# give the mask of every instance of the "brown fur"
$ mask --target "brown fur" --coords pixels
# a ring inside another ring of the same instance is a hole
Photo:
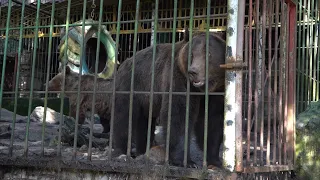
[[[61,71],[49,81],[48,86],[50,91],[62,91],[62,85],[64,77],[65,79],[65,91],[78,91],[78,84],[81,83],[80,99],[79,100],[80,105],[79,114],[79,124],[83,124],[85,120],[86,114],[89,111],[91,111],[93,98],[93,93],[85,93],[81,92],[82,91],[94,91],[94,75],[81,75],[81,82],[78,80],[79,75],[71,70],[69,66],[66,66],[66,72],[65,77]],[[104,128],[104,132],[109,132],[109,114],[107,113],[109,106],[108,102],[111,95],[106,93],[96,93],[95,109],[95,113],[99,115],[101,123]],[[69,98],[70,106],[70,111],[69,115],[74,118],[76,118],[77,100],[77,92],[71,93],[66,92],[65,96]],[[112,90],[112,80],[110,79],[105,80],[97,77],[96,91]]]
[[[187,77],[190,81],[190,91],[197,92],[204,91],[205,83],[205,46],[206,40],[205,33],[200,33],[193,36],[192,45],[192,58],[189,72],[186,71],[187,68],[186,59],[189,47],[188,36],[185,35],[185,39],[175,44],[175,61],[173,67],[171,67],[172,44],[156,44],[156,55],[154,67],[154,91],[159,92],[168,92],[170,87],[170,77],[173,76],[172,87],[173,92],[187,92]],[[160,122],[164,129],[164,140],[166,137],[169,105],[172,107],[170,133],[170,163],[177,165],[183,165],[186,106],[186,96],[182,95],[173,95],[171,104],[169,104],[169,95],[164,95],[154,94],[152,116],[155,120],[159,116]],[[130,91],[131,85],[132,64],[135,62],[134,85],[134,91],[150,91],[152,70],[153,45],[136,53],[135,59],[132,57],[124,61],[120,66],[117,72],[117,80],[116,91]],[[146,148],[149,108],[149,95],[143,94],[134,94],[133,98],[132,131],[136,134],[134,138],[136,142],[138,155],[144,153]],[[116,155],[125,153],[127,148],[129,110],[130,94],[116,94],[114,132],[113,141]],[[215,35],[210,34],[209,54],[214,56],[209,56],[209,91],[215,91],[222,90],[224,86],[224,70],[218,66],[225,62],[225,42]],[[195,130],[197,135],[203,133],[203,128],[194,128],[195,123],[202,122],[200,117],[204,112],[200,105],[203,103],[203,96],[190,96],[189,109],[189,132]],[[216,144],[208,143],[211,147],[208,149],[219,149],[220,145],[221,133],[223,134],[223,124],[221,125],[221,110],[214,111],[211,122],[220,121],[216,127],[217,131],[209,135],[211,141],[216,141]],[[208,154],[210,163],[219,164],[214,161],[217,160],[216,153]],[[188,165],[195,164],[189,159],[191,155],[188,155]],[[209,99],[210,103],[215,103],[214,97]],[[216,106],[224,107],[220,103]],[[215,122],[210,125],[215,127]],[[220,118],[214,119],[216,117]]]

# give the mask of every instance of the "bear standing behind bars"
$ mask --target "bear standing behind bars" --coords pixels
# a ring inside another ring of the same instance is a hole
[[[79,112],[79,124],[83,124],[86,116],[86,112],[91,111],[93,98],[94,82],[94,75],[81,75],[81,82],[79,80],[79,75],[71,70],[69,66],[66,66],[65,76],[63,76],[63,72],[60,72],[51,79],[48,83],[48,91],[62,91],[62,85],[64,77],[65,79],[65,91],[78,91],[78,84],[81,83],[81,87],[81,91],[92,91],[92,93],[88,93],[80,92],[80,97],[79,101],[80,105]],[[95,113],[100,116],[100,121],[104,129],[103,132],[105,133],[109,132],[110,126],[110,114],[105,112],[108,112],[109,104],[109,98],[113,95],[105,93],[96,93],[95,109]],[[112,90],[112,79],[104,79],[97,77],[96,91],[103,91]],[[74,118],[76,118],[77,98],[77,92],[73,93],[65,93],[65,96],[69,98],[70,106],[70,111],[69,115]]]
[[[175,54],[173,70],[172,92],[187,92],[187,77],[190,81],[190,92],[204,92],[205,88],[205,63],[206,37],[205,33],[200,33],[193,35],[191,55],[191,61],[189,71],[187,69],[188,59],[189,39],[188,30],[186,29],[183,40],[175,43]],[[154,118],[160,117],[160,122],[164,129],[164,136],[161,138],[166,139],[169,104],[172,108],[171,113],[170,139],[169,150],[170,148],[169,159],[171,164],[181,166],[183,165],[184,153],[185,120],[186,116],[186,95],[179,95],[173,94],[171,103],[169,100],[169,95],[154,94],[152,116]],[[132,106],[132,131],[135,136],[137,155],[145,153],[146,148],[150,97],[149,94],[134,93],[133,97]],[[130,94],[116,94],[114,132],[113,140],[115,151],[114,156],[126,153],[128,138],[128,133],[130,101]],[[220,90],[224,90],[224,83],[225,71],[219,67],[225,62],[225,41],[214,34],[210,33],[209,38],[209,82],[208,87],[210,92]],[[219,149],[223,134],[223,120],[219,113],[223,113],[220,108],[217,110],[210,108],[223,107],[223,104],[215,105],[215,98],[210,97],[209,108],[209,121],[211,121],[208,136],[208,163],[217,166],[221,165],[219,158]],[[154,92],[169,92],[170,84],[172,44],[158,44],[156,48],[156,55],[154,67]],[[134,91],[141,91],[150,92],[152,72],[152,63],[153,45],[136,53],[134,72]],[[200,147],[202,147],[200,137],[203,136],[204,126],[201,126],[203,120],[204,106],[200,110],[200,103],[203,104],[203,95],[190,95],[189,110],[189,146],[191,131],[196,130],[195,135],[199,136],[198,141]],[[116,91],[130,91],[133,57],[131,57],[123,62],[118,69],[116,77]],[[196,165],[190,158],[190,151],[188,151],[188,167]],[[222,103],[218,100],[217,103]],[[209,132],[214,129],[215,131]]]

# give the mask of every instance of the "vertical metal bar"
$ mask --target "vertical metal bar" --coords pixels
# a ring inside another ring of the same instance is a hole
[[[29,133],[30,121],[30,117],[32,105],[33,97],[34,79],[35,69],[36,57],[38,41],[39,17],[40,3],[41,5],[40,0],[38,0],[37,3],[36,21],[35,23],[36,25],[34,34],[35,34],[34,38],[33,55],[32,66],[31,71],[31,83],[29,97],[28,116],[26,128],[26,132],[24,148],[24,155],[27,156],[28,156],[28,145]]]
[[[173,28],[172,43],[172,47],[170,73],[170,78],[169,97],[169,102],[172,102],[173,81],[173,73],[175,58],[175,54],[176,28],[177,15],[178,7],[178,0],[174,0],[174,9],[173,24]],[[172,104],[169,103],[168,112],[168,117],[167,130],[166,135],[167,133],[166,140],[166,147],[165,160],[165,164],[168,165],[169,163],[169,152],[170,134],[171,120]],[[181,12],[181,10],[178,11]]]
[[[3,60],[1,80],[0,97],[0,108],[2,108],[3,88],[4,86],[4,80],[6,67],[7,55],[8,44],[9,36],[10,22],[11,14],[12,4],[12,0],[9,0],[8,4],[8,8],[6,24],[5,40],[4,51]],[[1,110],[0,112],[0,118],[1,116]]]
[[[306,104],[307,99],[305,98],[307,97],[306,84],[307,78],[306,73],[307,75],[306,68],[306,64],[307,64],[303,59],[302,64],[302,72],[303,76],[301,84],[301,88],[302,104],[301,111],[302,111],[306,108],[307,102]],[[302,46],[301,44],[302,52],[302,57],[304,58],[306,54],[305,55],[306,49],[306,30],[305,15],[306,17],[305,10],[301,8],[302,4],[300,7],[302,13],[302,17],[303,17],[301,21],[302,27]],[[306,2],[308,2],[305,0],[303,6],[304,7],[308,6],[307,5]]]
[[[133,52],[133,57],[131,77],[130,97],[129,118],[128,135],[127,156],[130,156],[131,152],[131,148],[132,130],[132,124],[133,104],[133,100],[134,82],[135,62],[135,58],[137,49],[137,33],[139,24],[138,19],[139,21],[140,7],[140,0],[137,0],[136,2],[136,6],[135,23],[134,33]]]
[[[48,47],[47,70],[45,90],[44,108],[44,114],[42,128],[42,142],[41,151],[41,155],[44,156],[45,133],[46,117],[47,113],[48,88],[48,84],[50,76],[50,71],[52,55],[52,38],[54,21],[55,7],[55,0],[53,0],[52,3],[51,16],[50,27],[49,40]]]
[[[18,96],[19,82],[20,73],[21,57],[22,46],[23,28],[24,15],[25,5],[25,1],[22,1],[21,14],[20,25],[19,34],[19,38],[18,57],[18,62],[16,67],[15,85],[14,91],[15,89],[14,96],[14,106],[13,115],[12,126],[11,137],[10,142],[9,155],[12,156],[13,146],[14,137],[14,133],[17,115]],[[2,75],[6,73],[3,70],[2,69]],[[5,26],[9,29],[9,25]],[[6,40],[9,39],[7,35],[6,38],[7,36]],[[6,50],[3,52],[5,53],[8,51]],[[2,82],[5,80],[3,79],[0,81]],[[2,97],[0,97],[0,102],[2,99]],[[7,23],[11,21],[10,20],[8,21],[7,19]],[[3,87],[4,86],[1,86],[1,90]],[[5,57],[4,60],[3,62],[5,62]],[[11,8],[11,6],[7,8]],[[1,108],[1,103],[0,106]],[[1,113],[0,115],[1,117]]]
[[[76,109],[75,128],[74,142],[73,151],[73,159],[76,159],[77,152],[76,154],[77,147],[78,131],[79,114],[80,108],[80,99],[81,83],[78,83],[77,94],[77,104]],[[79,67],[78,82],[81,82],[82,74],[83,58],[85,57],[86,53],[86,47],[84,43],[84,41],[82,41],[82,42],[80,45],[81,50],[80,53],[80,62]],[[83,6],[82,19],[83,19],[82,23],[81,32],[81,36],[84,37],[85,27],[86,26],[85,23],[87,7],[87,0],[84,0],[83,2]],[[67,15],[67,21],[68,23],[66,23],[66,34],[68,38],[69,29],[69,20],[70,16]],[[65,75],[65,66],[64,67],[63,65],[64,69],[63,71]],[[68,3],[68,10],[70,10],[69,5]],[[67,43],[66,46],[67,47],[68,47]],[[64,87],[64,83],[63,81],[63,85]],[[67,40],[66,43],[68,42]]]
[[[207,3],[207,9],[206,28],[206,66],[205,73],[206,77],[205,88],[205,110],[204,129],[204,135],[203,154],[203,169],[206,169],[207,167],[207,145],[208,127],[208,103],[209,99],[208,92],[208,86],[209,80],[208,82],[209,75],[208,77],[209,67],[209,34],[210,20],[211,0],[208,0]]]
[[[311,90],[312,92],[312,101],[316,101],[316,94],[318,94],[318,92],[316,92],[316,75],[315,75],[317,70],[315,69],[316,67],[316,60],[315,56],[316,50],[315,52],[317,45],[316,36],[316,32],[315,25],[311,22],[312,33],[311,36],[313,38],[312,42],[313,42],[311,47],[312,47],[311,51],[309,52],[312,53],[313,51],[312,58],[312,64],[313,64],[311,68],[312,68],[311,72],[312,86]],[[317,7],[315,5],[315,1],[312,1],[311,3],[311,7],[310,12],[312,17],[312,21],[316,21],[315,16],[315,10]],[[290,10],[288,7],[288,15]],[[289,15],[288,16],[289,18]]]
[[[117,11],[116,5],[113,5],[112,7],[113,11],[112,18],[112,22],[114,22],[116,21],[116,16],[117,18],[116,14],[117,15],[116,11]],[[114,23],[112,25],[112,32],[116,31],[116,24]]]
[[[188,141],[189,119],[190,92],[190,82],[188,77],[187,80],[186,106],[185,123],[185,130],[184,149],[184,157],[183,164],[185,168],[187,165],[188,146]],[[190,19],[189,24],[190,28],[189,35],[189,40],[188,59],[188,66],[187,71],[189,71],[189,69],[191,62],[192,40],[193,30],[194,18],[193,20],[194,12],[194,0],[191,0],[190,5]],[[170,101],[169,104],[171,103]]]
[[[285,26],[285,21],[284,23],[285,15],[284,2],[281,2],[281,31],[280,36],[281,34],[280,53],[280,57],[279,70],[280,68],[279,75],[279,129],[278,136],[279,160],[279,164],[282,164],[282,158],[283,152],[282,154],[283,146],[282,148],[283,144],[283,92],[284,86],[283,82],[285,77],[284,74],[283,64],[285,61],[284,57],[285,55],[284,48],[286,40],[285,33],[286,35]]]
[[[284,79],[283,77],[284,83],[284,87],[283,91],[284,97],[284,111],[283,109],[284,114],[283,125],[284,123],[283,130],[283,163],[286,164],[287,164],[287,146],[286,142],[287,136],[287,127],[288,123],[287,119],[288,97],[288,93],[291,93],[292,91],[293,90],[288,90],[288,49],[288,25],[288,15],[289,13],[288,8],[286,3],[284,3],[284,14],[283,12],[284,17],[283,22],[284,20],[285,34],[283,35],[285,39],[284,44],[285,42],[284,49],[284,53],[283,51],[284,56],[283,61]]]
[[[317,45],[318,47],[314,50],[316,50],[317,58],[317,65],[316,69],[319,70],[320,68],[320,54],[319,56],[320,50],[320,46],[319,48],[320,40],[320,30],[319,21],[316,27],[317,27],[317,37],[318,37],[317,41]],[[320,5],[319,1],[316,1],[316,5],[314,6],[319,7],[316,10],[316,19],[319,19],[320,17]],[[320,78],[320,74],[318,70],[316,76],[317,82],[316,91],[319,92],[320,90],[320,86],[319,82]],[[317,101],[319,101],[319,94],[318,92],[317,95]],[[296,112],[300,113],[299,109],[297,110],[296,111]],[[300,86],[299,82],[298,85],[299,86]],[[299,12],[300,14],[302,13],[300,12]],[[301,4],[300,7],[301,9]],[[299,103],[299,98],[298,101]],[[298,57],[300,57],[299,55]],[[297,94],[299,94],[298,92]]]
[[[275,60],[274,80],[274,93],[275,91],[274,100],[274,110],[273,114],[274,118],[273,127],[273,139],[274,143],[273,148],[273,164],[276,164],[277,162],[276,155],[277,157],[277,152],[276,150],[278,142],[277,139],[277,109],[278,111],[277,106],[278,102],[276,101],[280,99],[280,97],[278,97],[278,57],[278,45],[275,45],[275,50],[274,54]],[[274,42],[277,42],[279,39],[278,35],[279,17],[279,2],[276,2],[276,7],[275,30],[275,37]]]
[[[258,126],[258,121],[261,122],[261,119],[259,119],[259,95],[261,91],[261,73],[259,65],[259,53],[260,47],[259,49],[260,38],[259,25],[260,27],[259,20],[259,1],[260,0],[256,1],[256,7],[255,5],[256,11],[256,23],[255,21],[256,27],[256,31],[255,38],[256,42],[255,43],[256,47],[255,52],[256,52],[255,63],[255,85],[256,83],[255,90],[255,95],[254,101],[255,107],[254,118],[255,116],[254,123],[254,155],[253,162],[256,166],[257,160],[257,143],[258,139],[257,134],[258,134],[257,130]]]
[[[312,16],[311,12],[312,4],[310,4],[314,1],[308,1],[308,7],[307,11],[308,11],[307,19],[308,25],[307,23],[308,29],[308,35],[309,44],[307,44],[308,50],[308,58],[309,62],[308,75],[308,87],[307,85],[308,91],[308,104],[310,104],[313,99],[312,94],[312,72],[313,62],[312,55],[313,37],[312,39],[313,33]]]
[[[225,85],[225,103],[224,114],[225,112],[224,121],[224,150],[223,155],[224,167],[233,173],[235,167],[236,149],[236,125],[237,113],[241,113],[238,108],[239,104],[237,104],[236,100],[236,96],[241,96],[243,95],[236,92],[241,92],[241,90],[236,88],[240,88],[239,87],[238,83],[242,83],[241,78],[241,72],[237,72],[233,70],[226,70]],[[239,2],[236,0],[228,0],[228,16],[226,46],[227,51],[226,54],[226,63],[231,59],[236,60],[237,52],[238,24],[238,12]]]
[[[303,99],[301,99],[300,91],[301,87],[300,85],[301,79],[303,76],[301,64],[302,61],[301,54],[302,49],[301,44],[301,40],[302,22],[302,6],[301,1],[303,0],[299,0],[299,9],[298,16],[299,14],[298,21],[299,21],[298,28],[297,37],[298,55],[298,71],[300,71],[297,78],[297,82],[298,86],[296,87],[297,89],[297,93],[296,95],[298,99],[297,104],[297,113],[301,112],[300,111],[301,105],[301,103]]]
[[[23,28],[25,5],[25,1],[22,1],[21,14],[20,23],[19,34],[19,38],[18,57],[17,64],[15,74],[16,72],[15,81],[15,93],[14,106],[14,110],[12,126],[11,136],[9,153],[11,157],[13,154],[13,149],[14,135],[16,118],[18,98],[19,80],[20,74],[21,56],[22,49],[23,33]],[[5,27],[9,28],[9,24]],[[7,36],[6,40],[9,39],[7,35],[6,38]],[[6,50],[3,52],[5,53],[8,51]],[[0,102],[2,99],[2,97],[0,97]],[[4,80],[3,78],[1,82],[5,81]],[[11,22],[7,20],[7,24],[9,22]],[[2,71],[4,75],[4,71],[2,69]],[[3,87],[4,86],[1,86],[1,90]],[[9,16],[9,11],[8,13],[8,18]],[[11,6],[7,8],[11,8]],[[3,63],[5,60],[4,58],[4,60]]]
[[[266,16],[267,12],[266,7],[266,0],[263,0],[262,7],[262,42],[261,47],[260,47],[262,52],[261,67],[262,71],[261,72],[261,106],[260,110],[261,109],[260,136],[260,165],[264,165],[264,157],[263,159],[264,151],[264,109],[265,111],[264,105],[265,97],[264,93],[265,87],[265,63],[266,56],[265,52],[266,46]]]
[[[89,139],[88,156],[88,160],[92,161],[91,160],[92,154],[92,146],[93,132],[94,116],[95,112],[96,96],[97,79],[99,60],[100,48],[101,30],[101,26],[103,14],[102,15],[103,9],[103,1],[100,1],[100,6],[99,4],[100,9],[99,14],[97,38],[97,44],[96,55],[95,64],[94,83],[93,92],[92,96],[93,100],[92,101],[91,114],[90,133]],[[91,95],[91,92],[90,93]]]
[[[154,39],[155,33],[154,35],[155,23],[153,20],[151,23],[151,33],[150,44],[153,45]],[[156,11],[155,13],[155,7],[153,2],[152,5],[152,17],[150,18],[155,19],[155,15]]]
[[[320,69],[320,45],[319,47],[320,43],[320,23],[318,22],[317,30],[318,40],[317,38],[318,46],[316,50],[317,52],[317,69]],[[320,93],[320,74],[318,70],[317,75],[317,89],[318,95],[317,100],[318,102],[320,97],[319,91]],[[317,1],[317,5],[316,5],[318,8],[316,12],[316,15],[317,19],[320,19],[320,5],[319,1]],[[298,109],[297,112],[300,112]],[[299,82],[298,85],[299,86],[300,86]],[[298,101],[299,103],[299,100]]]
[[[113,137],[113,135],[114,129],[113,131],[114,121],[114,116],[115,108],[114,104],[115,104],[116,86],[117,65],[117,63],[115,63],[114,68],[113,86],[112,97],[112,107],[111,112],[110,129],[109,147],[108,158],[112,157],[111,156],[112,150]],[[116,41],[116,50],[115,54],[116,54],[115,58],[115,62],[118,62],[118,57],[119,41],[121,22],[121,16],[122,4],[122,0],[119,0],[118,6],[117,23]]]
[[[63,112],[64,106],[65,88],[65,78],[63,78],[62,83],[62,92],[60,98],[61,98],[60,105],[60,119],[59,126],[58,143],[58,147],[57,152],[59,157],[60,156],[62,155],[61,150],[61,142],[62,130],[62,126],[64,122],[64,117]],[[66,59],[62,60],[63,73],[63,77],[65,77],[66,73],[66,66],[68,59],[67,54],[68,44],[68,40],[69,24],[70,14],[71,0],[68,0],[67,12],[66,23],[66,35],[67,37],[65,43],[66,43],[66,47],[64,52],[65,54]],[[76,126],[77,128],[77,123]]]
[[[182,17],[182,2],[183,4],[182,0],[180,0],[179,3],[179,17]],[[181,25],[182,20],[178,20],[178,28],[179,28],[183,27]]]
[[[187,163],[188,147],[188,141],[189,135],[188,137],[189,131],[189,118],[190,92],[190,81],[188,77],[187,80],[187,88],[186,113],[185,129],[184,144],[184,154],[183,163],[184,167],[187,167]],[[194,22],[193,18],[194,14],[194,0],[191,0],[190,3],[190,19],[189,23],[190,27],[189,36],[189,41],[188,60],[188,72],[191,63],[191,59],[192,43],[193,24]]]
[[[269,77],[268,84],[268,121],[267,140],[267,145],[266,164],[269,165],[270,165],[270,144],[271,126],[271,86],[272,76],[271,72],[272,66],[272,62],[271,58],[272,54],[271,47],[272,49],[272,14],[273,0],[269,0],[268,23],[269,21],[268,28],[268,79]],[[276,40],[275,42],[277,42]]]
[[[240,172],[243,171],[243,157],[242,136],[242,94],[243,96],[242,89],[243,73],[242,71],[238,71],[237,73],[236,71],[236,80],[235,78],[236,84],[237,94],[235,98],[236,105],[238,106],[237,109],[235,119],[235,123],[236,129],[235,133],[236,139],[236,162],[235,160],[236,166],[236,171]],[[245,1],[242,1],[238,2],[238,16],[237,23],[238,21],[237,28],[237,46],[236,53],[237,61],[243,62],[243,58],[244,26],[245,5]]]
[[[249,55],[248,65],[249,70],[248,85],[248,107],[247,134],[247,151],[246,149],[247,155],[247,165],[249,165],[250,159],[250,151],[251,133],[251,129],[252,105],[252,63],[253,59],[252,54],[253,53],[252,48],[252,24],[253,16],[252,18],[253,12],[253,5],[252,0],[249,0],[249,18],[248,22],[249,26],[249,47],[248,51]]]
[[[151,81],[149,107],[148,127],[147,142],[146,152],[147,158],[149,158],[150,140],[151,131],[152,119],[153,104],[154,94],[154,78],[155,74],[154,70],[155,68],[155,64],[157,45],[157,39],[158,21],[158,14],[159,4],[159,0],[156,0],[155,3],[155,10],[153,36],[154,36],[153,41],[153,52],[151,70]],[[153,131],[152,133],[154,133]]]
[[[295,94],[296,96],[295,89],[295,81],[296,73],[295,69],[296,67],[296,9],[297,7],[292,1],[288,3],[289,19],[289,32],[288,41],[289,39],[288,50],[289,55],[288,60],[288,89],[294,91],[288,93],[288,109],[287,124],[288,122],[287,130],[288,138],[286,139],[287,141],[288,147],[287,152],[288,150],[288,164],[294,164],[295,160],[295,116],[296,112],[295,103],[296,105],[295,98]]]
[[[318,63],[317,58],[317,48],[319,44],[318,39],[318,28],[317,24],[316,24],[312,26],[314,26],[314,40],[315,44],[313,49],[314,55],[313,54],[315,63],[314,68],[314,97],[315,95],[314,100],[317,101],[319,100],[318,86],[317,71],[317,67]],[[318,11],[317,6],[318,8],[318,1],[315,1],[314,6],[313,15],[314,13],[314,19],[316,20],[318,19],[317,15]]]
[[[306,66],[306,84],[305,89],[306,87],[307,103],[306,107],[307,106],[310,104],[310,79],[309,72],[311,68],[310,53],[310,44],[311,46],[310,40],[311,42],[310,33],[311,35],[310,30],[311,30],[310,25],[310,15],[308,11],[310,10],[310,1],[308,1],[307,6],[307,12],[306,16],[307,24],[306,22],[307,34],[306,51],[306,59],[308,60]]]

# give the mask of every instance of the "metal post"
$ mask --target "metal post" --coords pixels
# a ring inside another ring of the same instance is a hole
[[[242,165],[243,160],[242,139],[242,87],[242,77],[243,73],[239,70],[236,75],[236,88],[238,95],[237,95],[235,100],[237,105],[236,120],[236,133],[235,131],[236,139],[236,171],[239,172],[243,171],[243,163]],[[243,52],[244,32],[244,17],[243,19],[245,12],[245,1],[241,1],[238,5],[238,17],[242,17],[243,18],[238,18],[237,23],[238,21],[237,32],[237,42],[236,53],[237,61],[243,62]]]
[[[241,84],[242,80],[241,71],[236,71],[233,69],[226,69],[225,89],[225,108],[224,131],[224,151],[223,153],[224,167],[232,172],[233,172],[235,167],[236,149],[236,133],[236,119],[240,113],[241,117],[241,107],[241,101],[239,105],[237,97],[242,96],[241,91]],[[237,54],[238,26],[238,10],[239,4],[237,0],[228,0],[228,22],[227,27],[226,50],[226,63],[235,63],[237,60]]]
[[[150,45],[152,46],[153,45],[154,37],[154,31],[155,25],[153,20],[151,23],[151,34]],[[155,15],[155,5],[156,4],[152,3],[152,19],[154,19]]]
[[[288,94],[288,106],[287,121],[288,125],[287,130],[287,135],[286,142],[288,145],[287,149],[288,153],[288,163],[289,165],[294,164],[295,158],[295,150],[294,152],[295,146],[295,116],[296,112],[295,105],[296,102],[295,97],[296,93],[295,90],[295,80],[296,74],[295,70],[296,66],[296,40],[295,42],[296,36],[296,4],[291,1],[287,0],[286,3],[288,3],[289,19],[289,23],[288,54],[288,66],[289,64],[288,71],[288,88],[290,92]]]

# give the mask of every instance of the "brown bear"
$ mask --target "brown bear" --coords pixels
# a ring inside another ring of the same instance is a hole
[[[171,64],[172,44],[168,43],[160,44],[156,44],[156,56],[154,64],[154,86],[153,88],[155,92],[168,92],[171,86],[173,92],[187,92],[187,80],[190,79],[190,92],[204,92],[206,79],[205,73],[206,37],[206,33],[197,33],[192,36],[191,51],[191,58],[189,70],[187,60],[190,41],[189,40],[188,30],[186,30],[183,41],[176,42],[174,52],[175,55],[173,67]],[[171,118],[169,151],[169,160],[171,164],[181,166],[183,165],[184,153],[184,143],[186,115],[186,95],[174,94],[173,93],[171,103],[169,103],[169,94],[154,94],[152,116],[155,120],[158,116],[164,129],[163,139],[166,139],[169,106],[171,106]],[[153,45],[137,52],[135,58],[131,57],[123,62],[116,73],[116,91],[130,91],[131,85],[132,66],[135,62],[134,73],[134,91],[141,91],[150,92],[151,85],[152,69]],[[208,163],[217,166],[221,165],[219,158],[219,149],[223,136],[223,103],[220,98],[209,97],[209,122],[209,130],[216,130],[208,133]],[[209,59],[208,84],[209,92],[220,91],[224,91],[225,71],[219,67],[225,62],[225,52],[226,46],[225,41],[215,34],[210,33],[209,38]],[[144,153],[146,149],[148,122],[150,98],[148,94],[135,93],[133,96],[132,107],[132,132],[135,133],[136,149],[138,155]],[[115,98],[115,111],[114,134],[113,139],[115,151],[114,156],[126,153],[128,138],[128,133],[130,101],[130,94],[118,93]],[[204,99],[204,95],[190,95],[189,108],[189,131],[188,145],[190,145],[190,136],[192,131],[195,130],[195,135],[199,137],[203,136]],[[190,158],[190,152],[188,149],[188,167],[196,165]],[[200,148],[201,146],[201,140],[198,140]],[[172,84],[170,83],[172,74]]]
[[[77,91],[78,89],[78,84],[81,83],[81,87],[81,91],[94,91],[94,75],[85,74],[81,76],[81,82],[79,80],[79,75],[71,70],[69,66],[66,66],[65,78],[63,75],[63,72],[60,72],[51,79],[48,83],[48,87],[49,91],[62,91],[62,85],[64,77],[65,79],[65,91]],[[96,93],[95,110],[95,114],[98,114],[100,118],[100,121],[104,129],[104,133],[109,132],[110,126],[110,116],[107,112],[109,107],[109,99],[112,95],[109,93]],[[85,120],[87,111],[91,112],[93,97],[93,93],[88,93],[80,92],[80,97],[79,104],[80,102],[79,117],[79,124],[83,124]],[[105,79],[97,77],[96,86],[96,91],[112,91],[112,79]],[[65,96],[69,98],[70,110],[69,116],[76,118],[77,100],[77,92],[73,93],[69,93],[65,92]]]

